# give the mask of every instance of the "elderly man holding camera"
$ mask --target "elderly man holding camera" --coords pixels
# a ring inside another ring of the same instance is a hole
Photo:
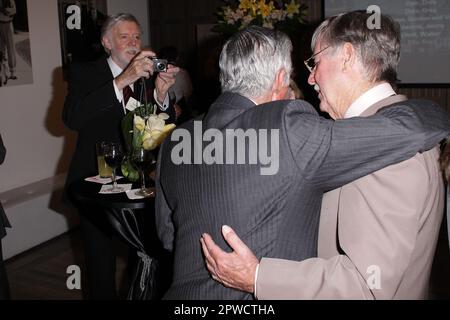
[[[121,121],[129,107],[128,103],[132,96],[137,100],[146,96],[150,98],[149,102],[156,102],[159,107],[158,112],[164,111],[170,115],[173,123],[175,119],[174,107],[170,105],[167,91],[174,83],[178,68],[155,59],[155,52],[148,50],[142,50],[141,29],[140,24],[133,15],[121,13],[108,18],[102,29],[101,40],[108,57],[89,63],[71,65],[68,93],[64,104],[63,120],[67,127],[78,132],[78,139],[66,182],[66,187],[76,180],[96,174],[95,143],[101,141],[122,142]],[[95,299],[111,299],[116,297],[115,274],[115,256],[111,239],[111,231],[105,220],[81,210],[81,222],[89,285],[89,297]],[[151,82],[152,76],[157,73],[155,85]]]

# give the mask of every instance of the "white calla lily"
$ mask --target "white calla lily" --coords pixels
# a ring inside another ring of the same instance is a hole
[[[168,114],[164,113],[161,113],[157,115],[158,118],[163,120],[164,121],[168,120],[170,117]]]
[[[152,137],[151,132],[152,131],[149,131],[146,129],[142,137],[142,141],[149,139]]]
[[[150,133],[151,137],[156,138],[160,136],[163,132],[159,130],[152,130]]]
[[[157,146],[157,142],[154,138],[150,137],[151,138],[146,139],[143,141],[143,145],[144,149],[148,150],[152,150],[156,148]]]
[[[134,118],[133,123],[135,128],[139,131],[143,131],[146,125],[144,119],[137,115],[134,115]]]
[[[151,115],[147,121],[146,131],[147,130],[149,131],[156,130],[162,131],[165,125],[165,121],[157,116],[155,115]]]

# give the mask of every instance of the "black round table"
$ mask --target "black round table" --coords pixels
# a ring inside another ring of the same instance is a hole
[[[126,244],[135,249],[139,258],[128,294],[128,299],[135,300],[153,299],[156,295],[154,281],[158,263],[156,259],[150,256],[145,246],[144,235],[145,232],[155,232],[152,230],[145,230],[138,215],[149,215],[154,216],[155,202],[154,196],[141,199],[131,200],[127,197],[126,193],[112,194],[99,194],[102,185],[97,183],[89,182],[83,179],[72,183],[69,189],[69,194],[73,202],[78,206],[96,214],[105,214],[106,218],[112,227],[112,228]],[[124,179],[120,179],[117,183],[122,184],[132,183]],[[139,188],[138,184],[133,184],[134,189]]]
[[[71,184],[69,191],[72,198],[75,202],[87,205],[100,206],[115,209],[121,209],[125,208],[132,209],[145,209],[147,208],[154,209],[154,197],[149,197],[142,199],[130,200],[125,193],[113,194],[100,194],[99,192],[102,186],[101,184],[86,181],[83,179]],[[120,184],[127,184],[132,183],[123,178],[117,181]],[[139,184],[133,183],[133,189],[139,188]]]

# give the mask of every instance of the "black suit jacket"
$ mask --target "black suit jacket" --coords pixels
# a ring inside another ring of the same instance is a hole
[[[410,101],[382,110],[373,117],[333,121],[320,118],[309,103],[301,101],[282,101],[256,106],[249,100],[237,94],[225,93],[213,104],[203,122],[203,131],[214,127],[224,133],[228,129],[279,129],[279,169],[276,175],[261,175],[261,165],[221,165],[217,164],[175,165],[172,160],[172,151],[177,142],[166,139],[160,151],[157,176],[156,217],[158,233],[166,248],[174,251],[174,270],[173,283],[164,298],[171,299],[252,299],[251,295],[225,287],[213,280],[207,272],[201,252],[199,239],[204,232],[209,232],[223,249],[229,250],[221,235],[221,226],[225,224],[232,226],[258,257],[274,257],[283,259],[300,260],[316,256],[320,206],[323,193],[388,165],[412,157],[417,151],[428,149],[435,145],[448,134],[450,127],[449,115],[439,107],[424,101]],[[194,122],[189,122],[182,127],[194,136]]]
[[[0,201],[0,239],[2,239],[6,234],[5,226],[6,227],[11,227],[5,213],[1,203]],[[1,135],[0,136],[0,163],[1,165],[4,161],[6,154],[6,149],[3,143]],[[0,258],[1,260],[1,255]]]
[[[117,99],[113,84],[113,76],[106,59],[102,59],[95,62],[73,64],[70,71],[69,86],[62,116],[64,122],[67,127],[78,132],[77,143],[70,166],[66,183],[66,187],[76,180],[97,174],[97,168],[95,144],[100,141],[123,142],[121,127],[121,121],[125,114],[121,103]],[[147,94],[148,100],[154,102],[152,81],[146,81]],[[135,86],[135,96],[140,99],[143,85],[141,81],[136,81]],[[172,116],[167,122],[174,122],[175,112],[172,105],[165,112]]]

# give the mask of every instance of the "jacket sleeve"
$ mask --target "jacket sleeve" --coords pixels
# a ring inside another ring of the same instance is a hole
[[[168,97],[167,100],[168,100],[167,107],[165,110],[162,110],[159,106],[160,105],[156,103],[155,98],[153,98],[154,102],[158,107],[157,109],[157,113],[165,113],[170,117],[168,118],[170,119],[166,120],[166,124],[175,123],[176,121],[175,102],[175,100]]]
[[[375,116],[334,121],[323,119],[314,114],[287,112],[285,118],[285,126],[294,160],[305,178],[316,187],[326,191],[334,189],[387,166],[410,158],[419,152],[431,149],[450,133],[450,116],[446,111],[437,105],[427,101],[410,101],[406,103],[382,109]]]
[[[68,93],[65,100],[62,117],[66,126],[74,130],[78,131],[90,121],[95,118],[100,114],[120,106],[116,96],[113,84],[113,78],[96,82],[89,78],[97,77],[95,67],[79,64],[74,64],[70,70],[70,79],[68,87]]]
[[[344,296],[343,291],[343,283],[339,283],[336,279],[345,277],[348,282],[352,284],[350,287],[345,288],[345,299],[370,299],[370,291],[365,290],[364,279],[357,271],[346,256],[340,255],[327,260],[315,258],[308,259],[300,262],[287,260],[268,258],[263,258],[260,263],[256,285],[256,292],[258,300],[290,300],[313,299],[338,299]]]

